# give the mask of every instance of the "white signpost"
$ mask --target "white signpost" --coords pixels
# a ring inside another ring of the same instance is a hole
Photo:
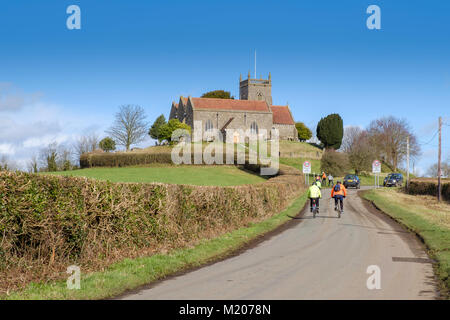
[[[311,163],[309,161],[305,161],[303,164],[303,172],[305,176],[305,182],[308,186],[309,184],[309,175],[311,172]]]
[[[372,164],[372,171],[375,175],[374,176],[374,184],[375,188],[378,188],[379,186],[379,173],[381,173],[381,162],[378,160],[374,160]]]

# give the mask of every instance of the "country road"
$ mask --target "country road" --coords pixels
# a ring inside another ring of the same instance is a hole
[[[344,215],[338,220],[334,207],[334,201],[330,197],[330,189],[324,189],[319,216],[313,219],[309,210],[292,222],[292,226],[238,255],[179,276],[170,278],[150,286],[144,287],[121,297],[121,299],[431,299],[436,298],[437,294],[432,265],[420,242],[411,234],[388,218],[366,205],[359,197],[356,190],[351,189],[345,201]],[[370,274],[366,273],[369,265],[377,265],[380,269],[381,289],[368,289],[366,283]]]

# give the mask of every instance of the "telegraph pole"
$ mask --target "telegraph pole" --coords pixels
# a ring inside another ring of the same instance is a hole
[[[442,122],[442,117],[439,117],[439,141],[438,160],[438,203],[441,199],[441,191],[442,193],[441,186],[441,140]]]
[[[407,176],[406,185],[406,189],[409,190],[409,162],[410,162],[409,158],[410,154],[409,141],[409,136],[407,136]]]

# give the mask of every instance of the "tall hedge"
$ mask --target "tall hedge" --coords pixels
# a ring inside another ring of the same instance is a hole
[[[96,271],[113,262],[129,257],[143,256],[196,244],[201,238],[211,238],[240,227],[266,218],[284,209],[292,198],[305,188],[302,179],[297,170],[283,169],[278,176],[259,184],[228,187],[173,185],[164,184],[114,183],[85,178],[6,172],[0,172],[0,289],[0,293],[22,286],[31,281],[43,281],[66,277],[66,267],[72,264],[80,266],[83,272]]]
[[[412,180],[414,181],[410,181],[409,185],[409,189],[405,190],[410,194],[415,195],[428,195],[437,196],[438,191],[438,187],[436,182],[416,181]],[[450,201],[450,183],[446,183],[442,184],[442,198],[445,200]]]

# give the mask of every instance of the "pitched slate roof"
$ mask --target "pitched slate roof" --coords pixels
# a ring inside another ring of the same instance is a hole
[[[271,106],[271,107],[273,114],[273,123],[276,124],[283,124],[294,125],[295,123],[293,119],[288,106]]]
[[[243,111],[271,112],[270,111],[268,104],[264,101],[241,100],[227,99],[205,98],[190,98],[193,104],[193,108],[196,109],[222,110]]]

